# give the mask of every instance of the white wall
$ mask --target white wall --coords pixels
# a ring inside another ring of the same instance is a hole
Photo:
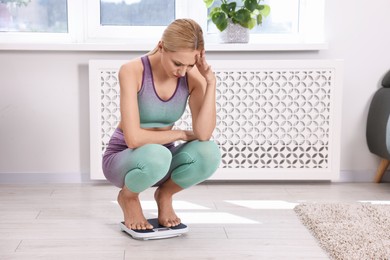
[[[55,51],[0,51],[0,183],[9,181],[22,176],[27,181],[48,180],[46,175],[50,174],[50,181],[87,181],[89,172],[89,148],[88,59],[128,59],[144,54],[139,52]],[[368,151],[365,138],[365,126],[369,103],[375,91],[379,88],[382,77],[390,68],[390,26],[382,21],[388,21],[388,10],[390,10],[390,0],[377,0],[369,2],[360,0],[327,0],[326,31],[330,49],[318,51],[282,52],[208,52],[208,58],[213,59],[339,59],[345,60],[342,119],[341,156],[341,170],[349,175],[348,179],[354,181],[371,179],[379,162],[378,158]]]

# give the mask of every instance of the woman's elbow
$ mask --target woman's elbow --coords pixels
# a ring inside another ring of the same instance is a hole
[[[141,146],[140,142],[138,141],[134,138],[126,138],[125,140],[127,147],[131,149],[135,149]]]
[[[203,132],[196,133],[195,131],[195,135],[197,139],[197,140],[202,141],[209,141],[211,139],[212,135],[212,133],[201,133]]]
[[[203,137],[199,138],[198,137],[198,141],[209,141],[211,137],[205,138],[201,138]]]

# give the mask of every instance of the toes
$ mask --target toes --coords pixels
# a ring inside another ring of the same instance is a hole
[[[160,223],[160,224],[165,227],[171,227],[171,225],[169,221],[170,220],[167,220]]]
[[[147,222],[145,223],[143,223],[140,225],[142,230],[151,229],[155,228],[149,223]]]
[[[160,225],[164,226],[165,227],[171,227],[172,226],[170,222],[170,220],[165,220],[163,221],[159,221]]]
[[[126,226],[130,229],[136,230],[140,230],[153,229],[153,227],[150,223],[146,222],[147,223],[134,223],[127,225]]]
[[[161,225],[167,227],[173,227],[178,226],[181,222],[182,221],[178,218],[171,220],[167,220],[160,222]]]
[[[147,223],[146,228],[147,229],[153,229],[154,227],[149,223]]]
[[[137,226],[140,226],[136,223],[132,223],[128,225],[125,225],[130,229],[136,230],[140,228]]]
[[[172,228],[173,227],[176,226],[180,224],[180,221],[178,219],[174,219],[176,220],[172,220],[170,223]]]
[[[174,223],[175,225],[173,226],[177,226],[180,225],[181,221],[181,219],[179,218],[177,218]]]
[[[144,230],[145,228],[143,225],[138,223],[136,226],[136,229],[140,230]]]

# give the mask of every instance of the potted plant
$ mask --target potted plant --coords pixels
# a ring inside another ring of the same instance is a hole
[[[221,4],[219,6],[215,6],[211,9],[208,17],[216,26],[221,33],[221,38],[223,42],[249,42],[249,30],[253,29],[256,25],[261,25],[264,18],[268,16],[270,12],[270,5],[260,4],[261,0],[236,0],[238,1],[221,0]],[[203,0],[207,8],[209,8],[214,4],[215,0]],[[237,5],[239,1],[241,5]]]

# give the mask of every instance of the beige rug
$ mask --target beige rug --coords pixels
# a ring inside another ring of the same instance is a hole
[[[339,203],[307,203],[296,206],[294,210],[303,223],[312,233],[318,240],[322,248],[326,251],[332,259],[356,259],[360,260],[365,259],[390,259],[390,205],[375,205],[367,203],[337,204]]]

